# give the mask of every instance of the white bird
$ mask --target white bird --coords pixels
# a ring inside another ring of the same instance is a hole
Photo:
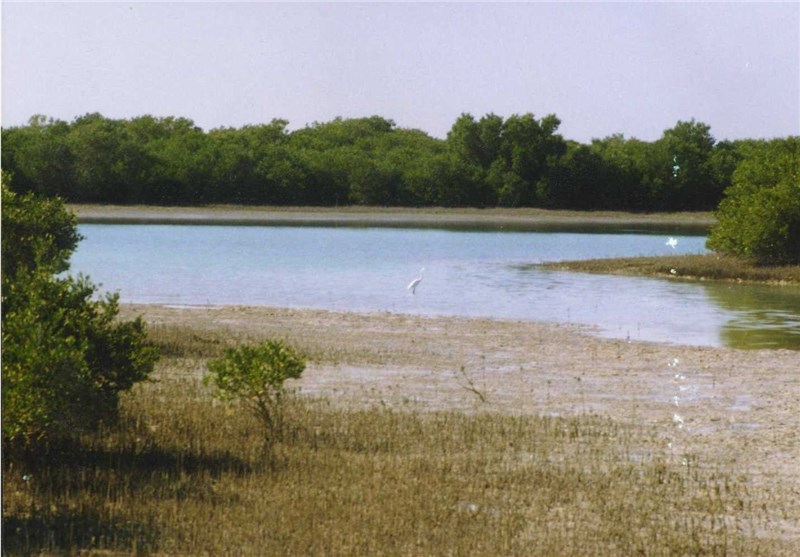
[[[666,245],[672,248],[674,250],[678,243],[677,239],[673,237],[669,237],[667,241],[666,240]]]
[[[422,280],[423,276],[424,268],[422,268],[419,273],[419,276],[413,280],[408,284],[407,288],[411,293],[413,295],[415,294],[415,290]]]

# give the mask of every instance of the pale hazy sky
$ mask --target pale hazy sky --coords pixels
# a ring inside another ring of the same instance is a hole
[[[652,141],[679,120],[694,118],[710,125],[716,139],[800,135],[800,2],[766,3],[434,3],[305,4],[257,3],[22,3],[2,2],[2,126],[22,125],[37,112],[69,121],[90,111],[118,119],[146,114],[189,117],[204,129],[268,122],[275,117],[288,119],[292,130],[316,121],[377,114],[442,138],[460,113],[510,115],[515,113],[558,114],[563,136],[583,142],[616,133]]]

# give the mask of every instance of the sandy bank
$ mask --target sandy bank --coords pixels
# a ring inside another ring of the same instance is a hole
[[[70,204],[68,208],[77,214],[80,223],[162,224],[267,225],[284,225],[444,228],[459,229],[522,230],[646,230],[664,232],[705,233],[714,221],[710,213],[659,213],[639,214],[616,212],[555,211],[536,209],[455,209],[433,208],[410,209],[404,208],[351,207],[343,208],[269,207],[218,206],[202,207],[166,207],[142,206],[86,205]]]

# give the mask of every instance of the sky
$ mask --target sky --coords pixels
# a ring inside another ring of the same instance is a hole
[[[265,123],[275,118],[288,119],[290,130],[333,119],[377,115],[393,119],[399,127],[420,129],[443,138],[460,113],[511,115],[531,112],[538,118],[554,113],[560,118],[563,137],[583,142],[617,133],[651,142],[682,119],[708,123],[716,140],[800,135],[800,2],[634,3],[272,3],[6,2],[2,4],[2,126],[24,125],[34,113],[68,121],[93,111],[115,119],[144,115],[188,117],[205,130]]]

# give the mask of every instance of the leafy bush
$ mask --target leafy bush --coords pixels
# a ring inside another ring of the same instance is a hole
[[[139,319],[128,322],[117,322],[118,304],[116,294],[94,301],[95,288],[87,278],[59,278],[54,274],[67,269],[69,256],[80,238],[76,230],[75,219],[58,199],[43,200],[33,195],[18,196],[4,186],[2,190],[3,217],[2,222],[2,335],[3,357],[2,367],[3,441],[32,443],[90,428],[116,417],[119,394],[149,376],[157,356],[155,349],[147,344],[144,323]]]
[[[269,340],[255,346],[245,346],[227,349],[220,358],[209,362],[208,367],[210,374],[205,377],[206,383],[212,383],[216,388],[215,395],[222,401],[241,400],[263,425],[266,445],[270,445],[281,425],[283,397],[285,393],[284,382],[288,379],[298,379],[306,367],[304,356],[279,340]]]
[[[716,213],[718,222],[712,230],[707,244],[709,248],[723,253],[750,258],[761,264],[775,265],[800,263],[800,136],[763,142],[753,143],[745,150],[745,157],[734,172],[732,185],[728,190]]]
[[[69,257],[81,239],[77,231],[77,221],[74,215],[66,211],[61,200],[57,198],[41,198],[30,195],[20,196],[9,190],[6,183],[8,179],[4,172],[2,180],[2,273],[4,278],[13,276],[19,268],[31,269],[38,268],[54,272],[64,272],[69,266]]]

